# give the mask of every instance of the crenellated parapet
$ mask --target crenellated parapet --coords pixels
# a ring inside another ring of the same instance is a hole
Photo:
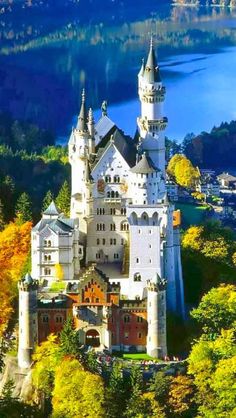
[[[140,84],[139,91],[140,98],[143,102],[148,103],[159,103],[164,101],[165,99],[166,89],[165,87],[161,85],[155,86],[152,85],[151,88],[149,87],[145,84],[143,88]]]
[[[141,130],[148,132],[157,132],[165,130],[167,126],[168,122],[168,118],[166,117],[162,117],[162,118],[154,120],[150,120],[145,118],[138,118],[138,124]]]
[[[39,287],[39,281],[37,280],[32,279],[32,278],[29,274],[25,274],[27,275],[18,282],[18,287],[19,291],[29,291],[27,292],[33,291],[37,291]]]
[[[165,291],[167,287],[167,280],[163,278],[160,278],[157,274],[157,282],[151,281],[153,280],[148,280],[147,283],[147,290],[151,292],[158,292]]]

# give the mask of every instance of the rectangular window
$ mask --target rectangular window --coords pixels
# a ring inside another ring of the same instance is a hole
[[[142,333],[140,331],[138,334],[138,338],[141,339],[142,337]]]
[[[125,332],[124,335],[124,336],[127,340],[129,337],[129,332]]]
[[[102,245],[105,245],[106,241],[103,237],[102,243],[104,244]]]
[[[138,259],[140,258],[136,258],[136,263],[138,264],[140,260]]]

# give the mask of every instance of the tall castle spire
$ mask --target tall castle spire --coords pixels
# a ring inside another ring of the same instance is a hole
[[[153,38],[151,37],[150,43],[150,47],[148,56],[144,72],[144,79],[149,83],[153,83],[157,82],[157,83],[161,82],[160,74],[158,65],[157,64],[156,56],[155,51],[153,45]]]
[[[83,89],[82,92],[82,99],[80,111],[78,118],[77,129],[78,130],[82,132],[86,132],[88,131],[87,124],[86,106],[85,103],[85,89]]]

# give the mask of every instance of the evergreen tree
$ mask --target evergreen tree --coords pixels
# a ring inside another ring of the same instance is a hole
[[[42,208],[42,212],[44,212],[48,207],[54,198],[52,193],[51,190],[48,190],[43,200]]]
[[[61,350],[64,355],[73,355],[78,356],[80,353],[80,349],[81,345],[79,341],[79,336],[78,332],[74,330],[73,323],[73,319],[70,317],[65,321],[64,326],[60,334],[60,344]]]
[[[14,382],[12,379],[10,379],[4,384],[2,392],[2,398],[5,400],[3,401],[9,402],[13,397],[13,392],[15,387]]]
[[[125,415],[123,415],[127,418],[131,418],[138,417],[140,412],[140,398],[142,394],[143,384],[143,377],[142,372],[140,369],[140,367],[136,365],[132,367],[130,377],[130,381],[131,395],[126,408]]]
[[[121,417],[123,416],[122,411],[124,411],[127,400],[129,396],[128,386],[123,375],[122,365],[116,362],[113,366],[111,374],[109,379],[109,383],[108,388],[106,392],[107,400],[107,406],[108,412],[107,416],[110,418],[115,418],[119,416]]]
[[[16,206],[16,214],[19,221],[23,223],[32,220],[32,205],[28,194],[24,192],[24,193],[21,194],[17,201]]]
[[[65,181],[62,186],[56,199],[56,204],[61,211],[67,216],[70,216],[70,197],[71,199],[70,193],[70,189],[67,181]]]
[[[1,199],[0,200],[0,230],[1,232],[4,228],[4,220],[3,209],[3,205]]]
[[[0,193],[3,206],[3,212],[4,220],[7,222],[13,219],[14,215],[14,205],[15,201],[14,197],[15,189],[15,184],[13,180],[10,176],[6,175],[0,182]]]

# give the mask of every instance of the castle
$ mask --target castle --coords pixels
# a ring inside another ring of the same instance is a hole
[[[179,233],[180,215],[169,200],[165,169],[165,130],[168,121],[163,112],[163,105],[165,98],[165,88],[162,83],[153,45],[151,41],[147,62],[143,62],[138,77],[138,92],[141,105],[141,114],[137,121],[138,128],[134,140],[124,134],[107,115],[106,103],[102,104],[102,118],[95,124],[92,110],[87,111],[84,91],[77,125],[72,130],[69,142],[69,159],[72,174],[70,219],[66,218],[52,202],[43,215],[41,220],[32,230],[32,272],[19,282],[19,340],[18,359],[20,368],[30,367],[32,354],[35,344],[43,342],[51,332],[59,334],[68,315],[73,315],[75,326],[79,333],[81,344],[120,351],[145,351],[153,357],[162,357],[167,354],[166,331],[166,310],[184,315],[183,285],[180,252],[180,237]],[[63,281],[58,280],[58,265],[63,274]]]

